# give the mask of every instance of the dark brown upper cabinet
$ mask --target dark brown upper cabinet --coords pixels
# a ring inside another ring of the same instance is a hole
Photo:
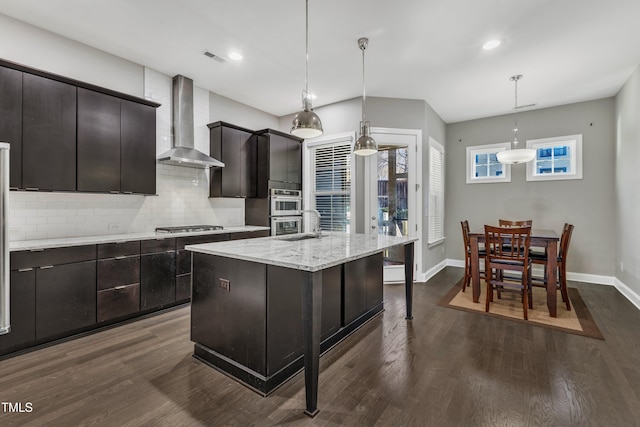
[[[77,121],[77,191],[94,192],[120,192],[120,128],[121,122],[120,99],[112,96],[78,87],[77,98]]]
[[[222,122],[217,122],[208,125],[210,132],[210,155],[226,164],[224,168],[211,168],[210,197],[239,197],[250,198],[256,196],[256,155],[255,136],[252,131],[237,126]]]
[[[121,99],[121,161],[120,165],[121,193],[156,194],[156,107]]]
[[[10,187],[14,189],[116,193],[156,194],[156,113],[157,103],[68,78],[38,70],[0,59],[0,141],[10,143]]]
[[[257,144],[257,197],[261,198],[268,197],[269,188],[285,187],[289,188],[291,184],[298,189],[302,182],[302,140],[294,136],[270,129],[266,129],[257,132],[258,137]]]
[[[0,142],[6,142],[10,143],[10,187],[17,188],[21,187],[22,174],[21,170],[22,154],[22,72],[12,69],[0,66]]]
[[[76,191],[76,86],[35,75],[24,73],[23,77],[22,188],[57,191]]]

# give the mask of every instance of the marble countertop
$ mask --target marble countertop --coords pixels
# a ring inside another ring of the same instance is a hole
[[[161,233],[151,232],[99,235],[35,240],[17,241],[9,243],[10,251],[30,250],[60,247],[77,246],[93,244],[122,242],[136,240],[160,239],[213,234],[219,234],[256,231],[269,230],[269,227],[246,225],[248,226],[230,226],[220,230],[194,232],[174,233]]]
[[[419,239],[412,237],[380,236],[373,235],[338,233],[323,233],[323,237],[295,241],[283,240],[290,237],[301,235],[278,236],[244,240],[229,241],[195,245],[187,245],[185,249],[205,254],[214,255],[313,272],[317,271],[377,253],[387,248],[416,241]]]

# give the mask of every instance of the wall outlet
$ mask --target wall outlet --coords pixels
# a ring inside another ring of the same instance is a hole
[[[9,231],[9,236],[15,236],[19,234],[20,234],[21,230],[20,227],[10,227],[8,231]]]
[[[230,281],[226,279],[220,278],[219,281],[219,286],[220,288],[229,292],[230,292]]]
[[[624,267],[623,262],[620,262],[620,271],[623,272],[624,272]]]
[[[115,223],[109,223],[108,226],[108,230],[119,230],[120,226],[119,224]]]

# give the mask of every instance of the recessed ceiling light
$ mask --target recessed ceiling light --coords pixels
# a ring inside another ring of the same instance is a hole
[[[491,41],[487,41],[483,46],[483,49],[488,50],[489,50],[493,49],[497,47],[502,43],[498,40],[489,40]]]
[[[229,58],[233,60],[241,60],[243,59],[243,55],[237,52],[230,52],[229,54]]]

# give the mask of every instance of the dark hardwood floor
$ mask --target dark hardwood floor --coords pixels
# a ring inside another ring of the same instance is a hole
[[[426,284],[415,285],[414,321],[404,321],[404,290],[402,285],[385,285],[385,312],[321,358],[319,413],[313,420],[304,415],[304,381],[300,373],[266,399],[192,358],[193,347],[189,339],[189,308],[181,309],[6,360],[0,362],[0,402],[32,402],[31,413],[7,413],[0,408],[0,426],[252,426],[344,425],[351,426],[634,426],[640,424],[640,312],[612,287],[571,282],[580,292],[605,337],[603,341],[436,306],[439,300],[462,275],[462,268],[447,268]]]

